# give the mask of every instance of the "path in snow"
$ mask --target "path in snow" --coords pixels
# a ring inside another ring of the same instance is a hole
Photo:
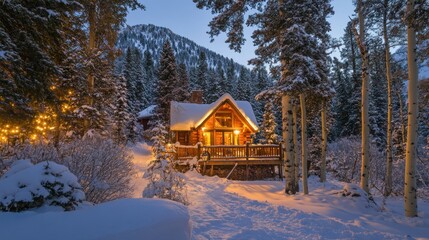
[[[196,172],[187,174],[188,180],[188,192],[191,202],[190,209],[191,217],[193,224],[193,239],[328,239],[403,239],[407,236],[393,234],[371,230],[367,232],[365,224],[353,221],[349,222],[342,222],[337,219],[323,216],[318,214],[309,213],[294,209],[290,209],[286,207],[248,199],[225,191],[226,186],[230,183],[226,180],[215,177],[202,177]]]

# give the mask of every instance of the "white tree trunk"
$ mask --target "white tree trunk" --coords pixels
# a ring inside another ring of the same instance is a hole
[[[415,174],[416,170],[416,148],[417,134],[418,96],[418,69],[416,61],[416,37],[415,30],[409,22],[407,25],[408,53],[408,127],[407,136],[406,155],[405,178],[404,194],[405,208],[405,215],[408,217],[417,217],[417,201],[416,190],[417,190]],[[407,12],[410,13],[414,8],[414,0],[407,0]]]
[[[369,82],[368,65],[369,67],[368,53],[364,41],[365,34],[364,23],[364,16],[362,13],[362,0],[358,0],[357,7],[358,12],[359,28],[359,35],[354,27],[353,30],[360,50],[361,56],[363,60],[362,67],[362,79],[361,102],[361,124],[362,152],[361,175],[360,182],[360,186],[365,192],[369,193],[369,120],[368,109],[369,105],[368,98],[368,86]]]
[[[299,186],[298,182],[299,176],[299,167],[298,142],[297,127],[298,123],[297,114],[297,104],[294,104],[293,107],[293,135],[294,155],[294,175],[296,192],[299,192]]]
[[[384,196],[389,196],[392,191],[392,167],[393,163],[392,146],[392,107],[393,109],[392,100],[392,81],[390,61],[390,48],[389,39],[387,33],[387,20],[388,0],[384,0],[384,6],[385,8],[383,14],[383,34],[385,46],[386,75],[387,81],[388,100],[387,123],[387,136],[386,155],[387,155],[385,183]]]
[[[286,180],[285,189],[285,194],[296,194],[294,174],[295,176],[293,165],[294,167],[293,148],[293,138],[292,115],[292,102],[290,96],[284,95],[282,98],[282,119],[283,139],[285,146],[285,155],[284,153],[285,161],[284,159],[285,167],[285,182]]]
[[[302,92],[302,94],[300,94],[301,117],[301,145],[302,175],[302,180],[303,190],[304,194],[308,194],[308,184],[307,180],[308,176],[307,169],[307,137],[306,116],[306,109],[305,100],[305,96]]]
[[[322,140],[321,149],[321,170],[320,181],[322,182],[326,182],[326,161],[327,141],[327,135],[326,128],[327,130],[326,121],[326,103],[324,99],[322,102],[321,121]]]

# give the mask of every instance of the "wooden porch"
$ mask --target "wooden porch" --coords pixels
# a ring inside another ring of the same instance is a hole
[[[206,171],[206,169],[210,169],[209,175],[213,175],[214,166],[233,166],[230,173],[238,166],[246,166],[246,178],[249,179],[249,170],[250,166],[261,166],[271,167],[278,166],[278,175],[281,179],[283,177],[282,172],[283,167],[282,154],[282,148],[281,144],[271,144],[259,145],[261,144],[230,145],[202,146],[200,143],[195,146],[176,146],[175,157],[176,161],[185,161],[196,157],[198,164],[202,169],[203,175]]]

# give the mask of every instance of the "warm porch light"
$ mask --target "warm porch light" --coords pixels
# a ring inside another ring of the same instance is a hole
[[[234,130],[234,134],[237,135],[239,135],[240,131],[241,130]]]

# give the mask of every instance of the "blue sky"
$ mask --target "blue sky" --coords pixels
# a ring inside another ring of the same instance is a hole
[[[254,49],[251,37],[251,29],[245,29],[246,44],[243,46],[241,54],[229,49],[228,44],[225,43],[225,35],[221,35],[215,38],[214,42],[210,43],[209,35],[206,33],[209,29],[208,24],[212,17],[211,13],[206,10],[201,10],[196,8],[192,0],[140,0],[146,7],[146,11],[139,10],[128,13],[126,24],[130,25],[143,24],[153,24],[158,26],[167,27],[177,34],[186,37],[200,45],[225,56],[225,57],[232,58],[237,62],[246,65],[248,60],[254,57]],[[352,0],[333,0],[332,3],[335,13],[329,20],[332,28],[331,35],[337,38],[342,37],[344,29],[354,9],[352,4]]]

